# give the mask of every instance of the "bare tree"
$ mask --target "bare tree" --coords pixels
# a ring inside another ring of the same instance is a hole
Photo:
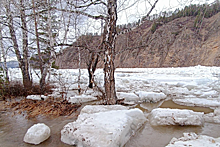
[[[19,62],[19,66],[22,72],[23,80],[23,84],[26,89],[28,89],[32,86],[32,82],[30,78],[29,70],[28,53],[28,39],[26,13],[25,7],[23,1],[24,0],[19,0],[19,2],[10,0],[5,0],[3,1],[6,12],[7,22],[6,21],[9,31],[10,37],[12,41],[14,50],[18,61]],[[20,19],[22,31],[22,46],[20,49],[19,45],[14,22],[15,22],[15,16],[15,11],[20,13],[18,13]],[[18,8],[18,7],[20,8],[13,11],[12,13],[12,9]],[[21,53],[21,49],[22,47],[22,51]]]
[[[37,65],[37,67],[33,67],[35,68],[39,68],[40,70],[40,77],[39,75],[40,81],[40,85],[41,91],[43,94],[45,90],[45,86],[47,82],[46,79],[48,79],[49,81],[50,76],[50,72],[52,64],[55,61],[56,57],[56,52],[55,52],[57,44],[56,40],[58,35],[59,23],[56,19],[55,12],[52,8],[53,7],[57,4],[57,2],[48,0],[46,1],[32,0],[32,6],[31,6],[33,14],[32,13],[34,24],[34,39],[33,39],[36,44],[35,43],[34,49],[36,49],[37,53],[37,55],[32,56],[32,59],[36,61]],[[36,65],[32,65],[32,66],[36,66]]]
[[[49,40],[49,47],[48,45],[49,54],[48,54],[49,56],[47,60],[47,62],[46,62],[42,65],[43,71],[41,75],[40,84],[41,89],[44,90],[46,82],[45,84],[45,82],[47,74],[50,69],[52,64],[55,60],[56,59],[56,55],[54,46],[54,42],[55,44],[52,30],[52,16],[50,8],[51,10],[51,1],[49,0],[47,0],[46,5],[47,3],[47,19]]]
[[[91,0],[81,1],[77,4],[73,2],[74,0],[70,2],[67,4],[71,4],[74,8],[78,8],[73,10],[69,10],[69,12],[80,14],[96,20],[100,19],[104,20],[105,24],[104,27],[104,31],[102,35],[103,39],[102,40],[102,44],[101,51],[104,55],[104,82],[105,96],[104,100],[106,104],[116,104],[117,102],[116,92],[115,87],[115,79],[114,75],[115,69],[114,61],[115,57],[115,46],[117,35],[116,27],[118,16],[117,18],[118,13],[117,9],[118,1],[116,0],[106,0],[108,1],[99,0],[89,1]],[[90,8],[94,8],[96,6],[101,7],[105,10],[104,15],[103,14],[91,13],[91,10],[85,11]],[[149,13],[154,9],[155,5],[158,1],[159,0],[156,0],[154,4],[153,3],[152,8]],[[132,6],[135,2],[131,4]]]

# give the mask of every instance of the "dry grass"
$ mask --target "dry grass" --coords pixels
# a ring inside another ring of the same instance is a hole
[[[35,100],[23,99],[23,100],[11,102],[5,102],[5,108],[8,108],[16,113],[26,115],[27,118],[33,118],[39,115],[47,116],[50,117],[69,116],[76,112],[81,105],[77,104],[72,104],[65,100],[55,101],[52,99],[48,99],[45,101],[39,101]],[[78,115],[77,112],[76,115]]]

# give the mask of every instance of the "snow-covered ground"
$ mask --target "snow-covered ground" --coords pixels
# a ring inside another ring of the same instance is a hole
[[[140,104],[145,107],[146,102],[149,103],[157,103],[158,108],[163,100],[171,100],[179,105],[194,106],[207,107],[213,109],[215,113],[203,114],[199,114],[189,111],[182,113],[184,111],[174,110],[168,114],[166,111],[160,111],[160,113],[156,113],[154,106],[152,112],[154,112],[150,118],[152,122],[158,121],[163,125],[162,119],[168,116],[172,120],[182,119],[179,121],[174,121],[173,124],[177,124],[184,125],[182,124],[202,125],[203,121],[208,122],[220,123],[220,115],[219,111],[220,103],[220,99],[219,95],[220,91],[220,67],[214,67],[197,66],[193,67],[173,68],[122,68],[116,69],[115,75],[117,95],[120,98],[124,98],[127,103]],[[82,69],[81,72],[80,84],[82,89],[81,95],[78,94],[78,86],[77,82],[78,78],[78,69],[61,69],[52,71],[50,78],[50,82],[56,85],[55,92],[50,96],[61,97],[61,95],[72,103],[79,103],[86,102],[90,100],[95,100],[100,93],[87,88],[88,82],[88,74],[86,69]],[[104,88],[103,75],[103,69],[98,69],[95,73],[95,81],[100,88]],[[10,80],[21,80],[21,74],[19,69],[9,69]],[[34,82],[38,82],[40,80],[33,71],[32,75]],[[191,114],[198,116],[198,119],[191,119]],[[184,123],[182,122],[184,116],[186,119]],[[198,120],[202,123],[196,124]]]

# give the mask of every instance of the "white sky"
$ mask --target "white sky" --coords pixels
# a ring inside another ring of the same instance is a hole
[[[150,9],[150,7],[149,3],[145,0],[140,0],[135,6],[124,11],[119,13],[118,18],[118,24],[125,24],[127,23],[136,21],[146,15]],[[178,8],[182,9],[183,8],[191,4],[198,4],[211,3],[215,1],[216,0],[159,0],[154,10],[151,14],[159,13],[165,11],[173,11]],[[148,0],[152,3],[150,4],[153,4],[155,0]]]

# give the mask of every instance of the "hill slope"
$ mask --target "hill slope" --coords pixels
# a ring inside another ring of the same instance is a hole
[[[151,30],[153,23],[152,21],[145,21],[139,26],[126,33],[119,35],[117,39],[116,50],[117,54],[116,56],[115,63],[116,67],[176,67],[200,65],[215,66],[220,66],[220,13],[219,13],[208,19],[204,18],[202,24],[197,28],[194,27],[195,17],[184,17],[176,19],[168,23],[162,25],[158,27],[154,33]],[[78,64],[76,59],[78,58],[77,49],[73,47],[70,47],[64,50],[63,54],[58,56],[56,63],[60,68],[76,68]],[[97,37],[93,37],[87,42],[91,48],[98,48],[100,37],[95,36]],[[82,55],[82,59],[88,58],[88,52],[83,51]],[[83,60],[82,67],[86,67],[85,61]]]

